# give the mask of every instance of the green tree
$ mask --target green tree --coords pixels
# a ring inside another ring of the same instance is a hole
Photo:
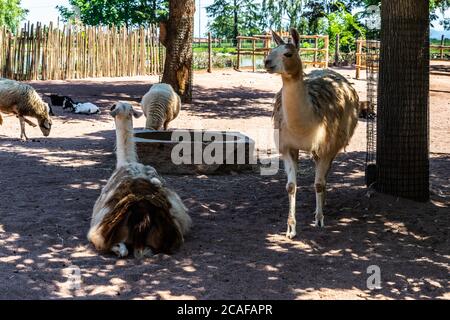
[[[308,0],[262,0],[262,11],[264,14],[266,22],[266,26],[276,30],[280,30],[292,28],[296,28],[300,33],[304,33],[305,26],[307,26],[307,22],[303,14],[304,8]]]
[[[208,27],[214,37],[221,38],[231,38],[235,39],[238,35],[250,35],[257,34],[262,32],[261,21],[262,23],[261,5],[253,0],[215,0],[214,3],[206,8],[207,16],[214,19],[208,24]]]
[[[0,0],[0,26],[7,26],[8,29],[13,32],[16,32],[19,24],[25,17],[28,12],[27,10],[22,8],[20,0]]]
[[[80,21],[86,25],[124,25],[128,26],[139,25],[146,25],[167,19],[168,9],[168,0],[79,0],[69,0],[71,7],[58,6],[61,15],[65,21]]]

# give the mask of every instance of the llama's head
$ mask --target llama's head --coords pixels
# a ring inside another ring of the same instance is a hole
[[[119,102],[115,104],[111,107],[110,112],[111,116],[118,120],[123,120],[132,119],[132,117],[138,118],[142,116],[142,112],[140,112],[134,109],[130,103],[119,101]]]
[[[265,67],[268,73],[275,73],[288,76],[295,77],[302,75],[302,66],[300,58],[298,51],[299,51],[300,36],[296,29],[291,29],[291,35],[294,43],[287,43],[276,33],[272,30],[273,39],[278,46],[272,50],[265,60]]]

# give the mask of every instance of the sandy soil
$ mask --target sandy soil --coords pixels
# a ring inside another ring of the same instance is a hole
[[[272,176],[246,174],[219,176],[166,176],[169,183],[179,192],[189,209],[195,225],[181,250],[173,256],[160,255],[141,261],[116,259],[113,255],[98,255],[86,240],[92,206],[114,166],[114,128],[112,120],[105,110],[114,100],[138,101],[157,77],[36,82],[34,86],[41,94],[56,93],[70,95],[76,100],[96,102],[105,112],[95,116],[77,116],[55,107],[54,127],[50,138],[42,138],[39,129],[27,127],[28,136],[35,140],[24,143],[18,140],[20,132],[18,120],[7,116],[0,131],[0,298],[25,299],[50,299],[65,298],[96,299],[103,298],[126,299],[369,299],[450,298],[449,282],[450,174],[450,82],[447,76],[432,75],[431,83],[431,167],[432,201],[423,204],[369,192],[364,186],[365,122],[361,121],[349,147],[338,157],[329,180],[325,227],[322,231],[312,227],[314,205],[312,162],[305,156],[301,156],[298,199],[298,237],[291,241],[284,238],[288,206],[284,171]],[[172,127],[221,129],[254,132],[271,126],[270,117],[273,94],[281,87],[280,78],[261,73],[239,73],[232,71],[217,71],[212,74],[200,73],[195,76],[194,104],[185,106]],[[381,289],[371,291],[367,287],[367,269],[372,264],[381,268]],[[81,284],[78,288],[69,278],[73,265],[80,270]],[[351,79],[364,100],[365,81]],[[340,69],[343,74],[354,77],[354,70]],[[142,127],[145,121],[139,118],[135,127]]]

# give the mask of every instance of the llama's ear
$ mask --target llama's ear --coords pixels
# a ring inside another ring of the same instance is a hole
[[[112,107],[111,105],[110,111],[110,115],[113,117],[115,117],[117,114],[117,108],[115,103]]]
[[[293,43],[298,50],[300,47],[300,36],[298,32],[295,28],[293,28],[290,30],[293,41]]]
[[[138,111],[133,108],[133,116],[136,118],[140,118],[143,114],[142,112]]]
[[[275,31],[271,30],[273,38],[273,39],[278,46],[286,44],[285,43],[284,41]]]

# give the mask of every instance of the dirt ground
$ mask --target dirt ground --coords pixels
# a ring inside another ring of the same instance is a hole
[[[270,177],[251,173],[220,176],[165,176],[185,202],[193,219],[194,226],[183,247],[173,256],[159,255],[140,261],[98,254],[86,240],[92,208],[102,186],[110,176],[114,166],[114,124],[106,110],[111,103],[118,100],[137,102],[158,77],[33,82],[40,94],[56,93],[70,95],[74,100],[96,102],[104,112],[94,116],[74,115],[56,107],[51,137],[43,138],[38,128],[27,127],[28,136],[35,140],[24,143],[19,141],[19,121],[13,117],[5,117],[0,133],[0,299],[52,299],[67,298],[90,299],[407,299],[450,298],[449,282],[450,236],[450,77],[434,74],[431,79],[431,178],[432,200],[425,204],[369,192],[364,184],[365,122],[361,120],[349,148],[337,158],[329,179],[324,229],[313,228],[314,195],[312,162],[305,155],[301,156],[298,199],[298,236],[292,241],[284,237],[288,207],[284,171]],[[226,70],[195,74],[194,104],[184,105],[180,116],[170,125],[177,128],[206,128],[250,132],[271,126],[270,118],[273,95],[281,86],[280,78],[262,73],[242,73]],[[380,266],[382,289],[367,289],[367,268],[372,265]],[[361,97],[365,99],[365,81],[352,79]],[[80,270],[81,284],[69,280],[71,271]],[[354,77],[354,70],[340,69],[343,74]],[[143,118],[134,123],[136,127],[143,127]]]

